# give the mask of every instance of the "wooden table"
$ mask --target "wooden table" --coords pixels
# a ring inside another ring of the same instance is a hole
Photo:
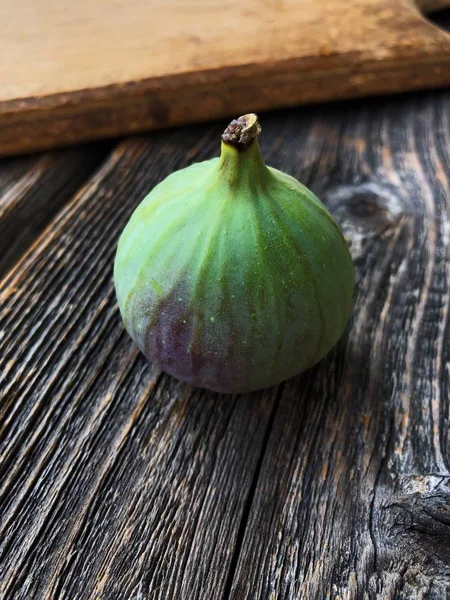
[[[294,175],[318,193],[339,221],[351,246],[357,273],[357,290],[352,321],[343,340],[316,368],[273,389],[247,395],[224,396],[189,387],[161,373],[139,354],[121,325],[113,289],[112,266],[118,236],[135,206],[152,186],[175,169],[218,154],[222,123],[136,137],[110,144],[0,162],[0,267],[4,278],[1,284],[0,364],[1,518],[0,529],[1,599],[246,600],[343,600],[444,599],[450,592],[450,315],[450,91],[289,110],[262,116],[261,150],[269,163]]]

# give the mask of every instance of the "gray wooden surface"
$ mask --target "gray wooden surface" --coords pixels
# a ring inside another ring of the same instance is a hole
[[[275,600],[322,599],[346,600],[443,599],[450,593],[449,396],[450,91],[262,114],[261,149],[268,163],[301,179],[323,199],[340,223],[351,246],[358,275],[353,318],[342,341],[316,368],[273,389],[242,396],[226,396],[191,388],[159,372],[139,354],[121,326],[113,290],[112,267],[118,235],[136,205],[150,188],[173,170],[217,154],[223,123],[137,137],[119,142],[101,162],[103,149],[61,151],[57,159],[62,171],[56,188],[41,195],[36,169],[55,165],[47,156],[0,163],[0,183],[7,192],[22,179],[29,181],[31,214],[42,204],[41,220],[27,241],[30,247],[0,283],[0,597],[7,599],[74,598],[85,599]],[[56,189],[56,212],[45,198]],[[38,228],[50,224],[33,244]]]

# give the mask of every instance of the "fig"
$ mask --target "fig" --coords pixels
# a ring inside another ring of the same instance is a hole
[[[151,191],[133,213],[120,238],[115,260],[114,275],[118,303],[126,330],[146,357],[168,373],[193,385],[227,393],[245,392],[274,385],[313,366],[334,346],[343,333],[351,311],[354,282],[353,264],[346,242],[339,228],[325,207],[313,193],[291,176],[265,165],[258,142],[260,127],[256,114],[247,114],[231,122],[222,136],[220,157],[195,164],[171,174]]]

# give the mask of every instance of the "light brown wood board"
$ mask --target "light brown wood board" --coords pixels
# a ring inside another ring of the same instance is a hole
[[[429,23],[422,13],[450,4],[450,0],[333,0],[102,0],[60,0],[0,0],[1,55],[0,68],[0,154],[7,155],[118,135],[305,103],[446,85],[450,85],[450,35]]]

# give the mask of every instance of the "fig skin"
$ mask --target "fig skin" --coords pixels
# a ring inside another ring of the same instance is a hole
[[[259,131],[256,115],[246,115],[230,124],[223,136],[221,156],[175,172],[154,188],[136,209],[121,235],[115,260],[114,277],[119,308],[127,331],[147,358],[168,373],[193,385],[227,393],[246,392],[276,384],[313,366],[334,346],[343,333],[351,311],[354,282],[353,264],[347,245],[337,224],[316,196],[292,177],[264,164],[257,139]]]

